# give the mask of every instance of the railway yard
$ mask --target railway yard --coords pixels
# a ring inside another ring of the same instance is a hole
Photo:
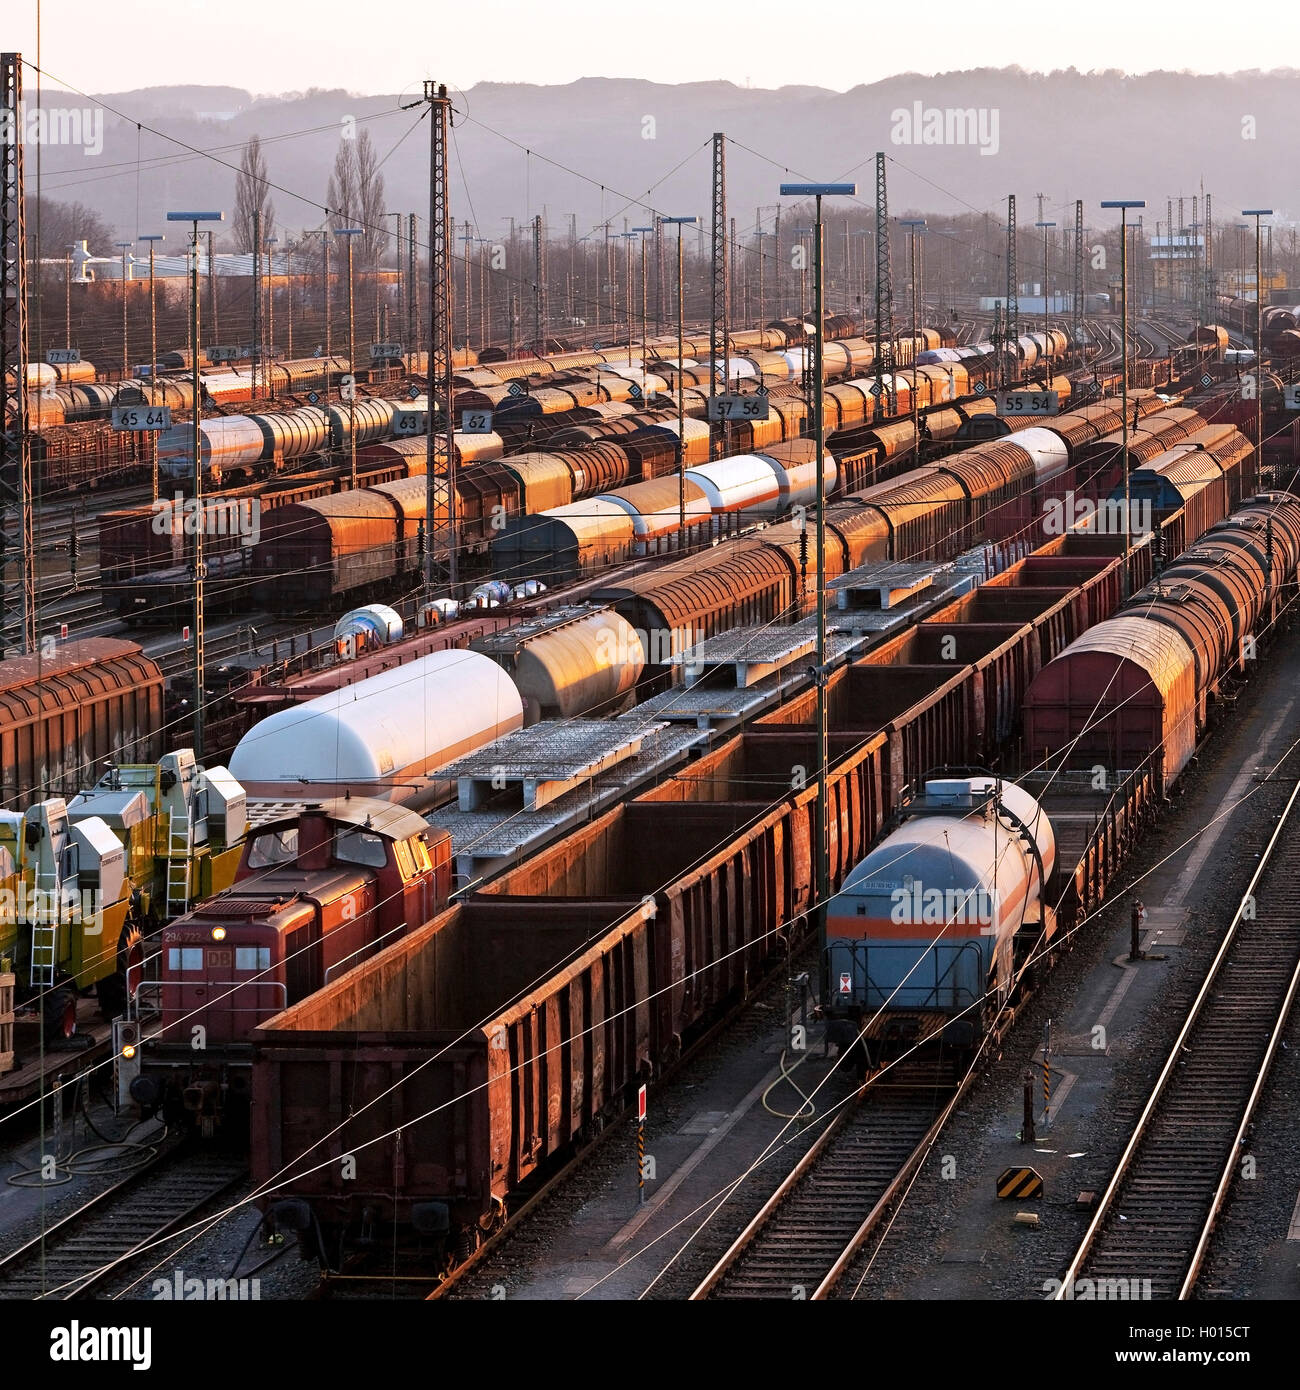
[[[248,110],[171,123],[132,92],[95,106],[219,179],[189,203],[138,152],[106,175],[133,183],[137,241],[110,244],[96,208],[76,203],[87,239],[53,247],[60,162],[20,129],[53,80],[31,53],[0,53],[0,382],[0,1300],[40,1304],[52,1360],[150,1359],[130,1338],[164,1304],[265,1303],[313,1328],[364,1302],[397,1337],[480,1304],[826,1302],[961,1309],[949,1358],[986,1301],[1054,1304],[1020,1336],[1039,1370],[1068,1343],[1083,1366],[1129,1359],[1251,1360],[1300,1282],[1300,289],[1294,230],[1284,209],[1235,210],[1235,191],[1132,203],[1021,194],[988,182],[980,209],[873,136],[846,182],[810,183],[739,117],[639,195],[577,149],[527,150],[507,239],[468,205],[486,189],[464,92],[424,80],[398,102],[422,149],[341,145],[323,204],[275,143],[207,146]],[[179,1366],[192,1324],[169,1306],[155,1368]],[[557,173],[600,200],[601,222],[557,212]],[[392,198],[411,169],[432,216],[384,207],[384,165]],[[742,211],[758,173],[781,203]]]

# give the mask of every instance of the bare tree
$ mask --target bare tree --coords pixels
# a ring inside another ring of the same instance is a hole
[[[63,255],[69,245],[85,240],[92,255],[113,255],[116,238],[111,228],[98,213],[80,202],[64,203],[43,198],[30,200],[27,220],[29,236],[34,237],[37,224],[37,205],[38,201],[41,236],[41,253],[43,257],[56,258]]]
[[[333,169],[327,185],[326,200],[329,228],[333,231],[354,226],[359,212],[355,141],[345,139],[340,142]]]
[[[361,266],[372,267],[377,264],[386,241],[384,226],[385,207],[384,180],[378,169],[378,160],[369,132],[363,130],[356,140],[341,140],[327,188],[326,200],[331,230],[352,227],[362,228],[365,234],[356,250],[357,261]]]
[[[274,233],[275,208],[270,198],[266,161],[261,149],[259,136],[253,135],[246,143],[241,154],[241,167],[236,179],[235,206],[232,232],[237,251],[246,253],[254,250],[254,212],[260,212],[260,231],[263,242]]]
[[[363,262],[368,268],[378,265],[387,241],[384,222],[386,212],[384,180],[378,169],[378,159],[368,130],[363,130],[357,142],[358,193],[360,208],[360,224],[366,232],[362,239]]]

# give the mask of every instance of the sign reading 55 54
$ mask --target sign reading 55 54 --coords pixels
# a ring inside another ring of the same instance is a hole
[[[1034,415],[1057,415],[1059,406],[1059,397],[1057,391],[1030,391],[1006,391],[997,393],[997,416]]]

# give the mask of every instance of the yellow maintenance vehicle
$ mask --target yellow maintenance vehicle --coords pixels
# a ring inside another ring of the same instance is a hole
[[[126,1010],[128,968],[142,965],[146,939],[196,903],[231,885],[247,828],[246,798],[242,788],[224,767],[201,768],[190,749],[167,753],[157,764],[130,764],[112,767],[94,787],[66,801],[52,797],[20,813],[0,811],[0,962],[13,961],[19,979],[19,1002],[40,997],[46,1038],[65,1036],[75,1028],[76,995],[94,985],[104,1017],[114,1019]]]

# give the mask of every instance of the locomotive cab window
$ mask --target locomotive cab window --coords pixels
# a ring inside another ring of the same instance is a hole
[[[415,876],[416,870],[408,841],[396,841],[394,847],[397,861],[402,878],[408,880]]]
[[[387,852],[385,839],[375,833],[357,829],[340,830],[336,835],[334,851],[335,857],[339,862],[383,869],[387,863]]]
[[[432,863],[428,851],[427,844],[423,838],[417,836],[408,841],[412,856],[417,872],[426,873],[432,871]]]
[[[240,971],[267,970],[270,966],[270,946],[255,946],[253,947],[235,947],[235,970]]]
[[[189,947],[177,948],[173,947],[168,950],[168,969],[174,972],[199,971],[203,969],[203,949],[199,947]]]
[[[297,856],[298,835],[297,826],[282,830],[266,832],[257,836],[253,841],[249,851],[248,865],[250,869],[265,869],[290,862]]]

